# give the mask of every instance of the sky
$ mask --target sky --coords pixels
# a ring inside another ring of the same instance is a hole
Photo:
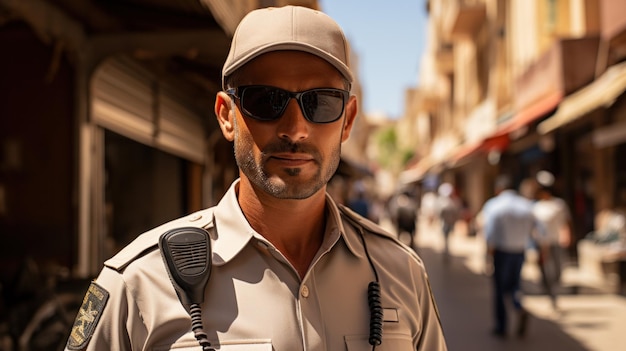
[[[321,10],[336,20],[343,29],[353,49],[357,53],[359,62],[358,73],[363,89],[362,104],[366,114],[385,114],[390,118],[399,118],[404,111],[404,93],[407,88],[418,85],[419,64],[426,44],[427,17],[425,0],[319,0]]]

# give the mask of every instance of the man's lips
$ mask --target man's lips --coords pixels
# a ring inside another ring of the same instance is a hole
[[[307,154],[301,154],[289,153],[287,154],[275,154],[271,155],[270,160],[281,162],[280,163],[292,166],[296,166],[305,164],[309,162],[314,161],[314,159],[311,155]]]

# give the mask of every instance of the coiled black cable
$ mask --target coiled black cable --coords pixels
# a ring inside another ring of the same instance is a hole
[[[360,232],[363,245],[366,256],[371,267],[375,277],[375,281],[370,282],[368,286],[368,303],[370,311],[370,323],[369,344],[372,345],[372,351],[374,351],[378,345],[382,344],[383,320],[383,310],[381,302],[381,292],[378,274],[369,254],[365,240],[362,228],[358,227]]]
[[[372,351],[376,348],[374,347],[382,343],[383,312],[383,311],[380,299],[381,296],[380,285],[377,281],[369,282],[368,289],[368,301],[370,312],[370,329],[369,342],[373,347]]]
[[[190,306],[190,312],[192,328],[195,337],[198,341],[201,346],[203,351],[216,351],[211,346],[206,333],[203,330],[201,313],[201,309],[200,305],[196,303],[192,303]]]

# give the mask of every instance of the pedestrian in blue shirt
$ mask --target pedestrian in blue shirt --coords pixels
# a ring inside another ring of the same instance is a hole
[[[512,187],[511,179],[507,176],[499,176],[495,184],[495,189],[496,196],[488,200],[483,207],[484,230],[488,254],[491,258],[493,263],[493,273],[495,325],[493,334],[498,337],[505,337],[507,333],[507,312],[506,299],[510,297],[518,317],[517,333],[519,337],[525,336],[528,314],[522,306],[520,286],[521,278],[521,272],[526,250],[532,241],[532,237],[538,233],[539,225],[533,213],[533,205],[530,200],[518,194]]]

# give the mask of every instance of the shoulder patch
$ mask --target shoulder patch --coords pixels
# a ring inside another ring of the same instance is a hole
[[[88,344],[92,336],[109,297],[109,292],[93,281],[88,289],[76,318],[69,337],[67,345],[67,349],[72,350],[84,350]]]

